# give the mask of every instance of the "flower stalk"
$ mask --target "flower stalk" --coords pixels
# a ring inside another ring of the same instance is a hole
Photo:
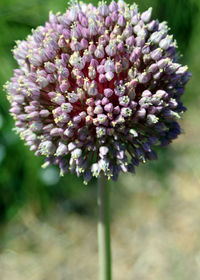
[[[110,235],[110,190],[109,185],[107,182],[107,180],[103,174],[102,173],[98,180],[98,197],[97,201],[98,205],[98,238],[99,260],[99,280],[111,280],[111,256]]]

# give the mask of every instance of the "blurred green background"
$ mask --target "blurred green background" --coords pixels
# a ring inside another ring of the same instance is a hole
[[[59,179],[59,170],[55,167],[50,167],[44,170],[41,167],[43,160],[34,156],[12,130],[14,123],[8,113],[9,105],[2,87],[5,82],[13,75],[13,69],[17,66],[11,52],[16,40],[22,40],[30,33],[31,29],[43,24],[48,18],[49,10],[64,12],[69,3],[59,0],[31,0],[26,2],[21,0],[1,0],[0,5],[0,223],[1,235],[0,250],[0,271],[5,279],[26,279],[28,275],[37,280],[48,279],[78,279],[78,274],[82,275],[82,279],[96,279],[95,272],[96,267],[95,226],[96,204],[96,181],[94,180],[86,187],[82,185],[82,181],[71,174]],[[200,271],[200,238],[198,238],[200,231],[200,167],[200,126],[199,122],[200,90],[199,76],[200,72],[200,0],[142,0],[136,1],[141,11],[153,6],[153,17],[163,21],[167,21],[178,44],[182,63],[188,65],[193,76],[187,87],[183,100],[188,109],[181,124],[184,129],[184,134],[168,148],[159,150],[159,160],[139,167],[135,176],[123,175],[117,184],[112,184],[113,229],[114,262],[116,267],[115,279],[190,279],[191,275],[195,279],[199,279]],[[155,236],[166,256],[158,254],[159,250],[158,244],[152,245],[155,240]],[[62,233],[69,243],[63,247]],[[44,266],[52,262],[53,272]],[[88,261],[82,262],[83,255],[88,254]],[[54,246],[52,256],[48,250],[50,245]],[[168,240],[170,245],[166,248],[163,241]],[[42,241],[46,247],[40,251]],[[178,241],[184,236],[181,246]],[[144,248],[144,239],[148,243]],[[72,254],[74,261],[68,257]],[[135,249],[130,249],[131,243]],[[66,269],[65,263],[70,264]],[[96,5],[96,0],[91,2]],[[90,242],[91,237],[94,244]]]

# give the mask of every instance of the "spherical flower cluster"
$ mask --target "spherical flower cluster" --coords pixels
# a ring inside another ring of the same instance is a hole
[[[84,176],[84,181],[88,182],[92,176],[98,177],[101,172],[108,178],[116,179],[120,171],[127,172],[134,172],[134,167],[141,162],[156,159],[156,153],[151,149],[156,145],[167,145],[181,133],[180,128],[177,121],[185,110],[180,99],[184,91],[184,87],[190,77],[186,66],[182,66],[177,62],[176,43],[168,32],[167,22],[160,22],[151,19],[152,8],[140,14],[136,4],[130,6],[121,0],[117,3],[113,1],[108,5],[101,1],[96,8],[92,4],[78,3],[74,4],[63,14],[55,14],[50,13],[49,20],[44,26],[40,26],[28,36],[26,41],[18,41],[13,53],[20,67],[14,71],[14,77],[5,85],[11,105],[10,111],[15,120],[16,131],[36,155],[45,156],[46,164],[58,164],[62,174],[68,171]]]

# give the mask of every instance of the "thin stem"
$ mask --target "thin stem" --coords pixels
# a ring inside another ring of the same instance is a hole
[[[98,209],[99,213],[98,218],[98,237],[99,259],[99,280],[111,280],[111,257],[110,236],[110,191],[108,183],[107,185],[107,180],[101,173],[101,175],[98,181]]]

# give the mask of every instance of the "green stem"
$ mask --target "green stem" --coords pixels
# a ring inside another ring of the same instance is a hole
[[[110,237],[110,191],[109,186],[107,183],[107,179],[101,174],[98,181],[98,209],[99,213],[98,218],[98,237],[99,259],[99,280],[111,280],[111,258]]]

